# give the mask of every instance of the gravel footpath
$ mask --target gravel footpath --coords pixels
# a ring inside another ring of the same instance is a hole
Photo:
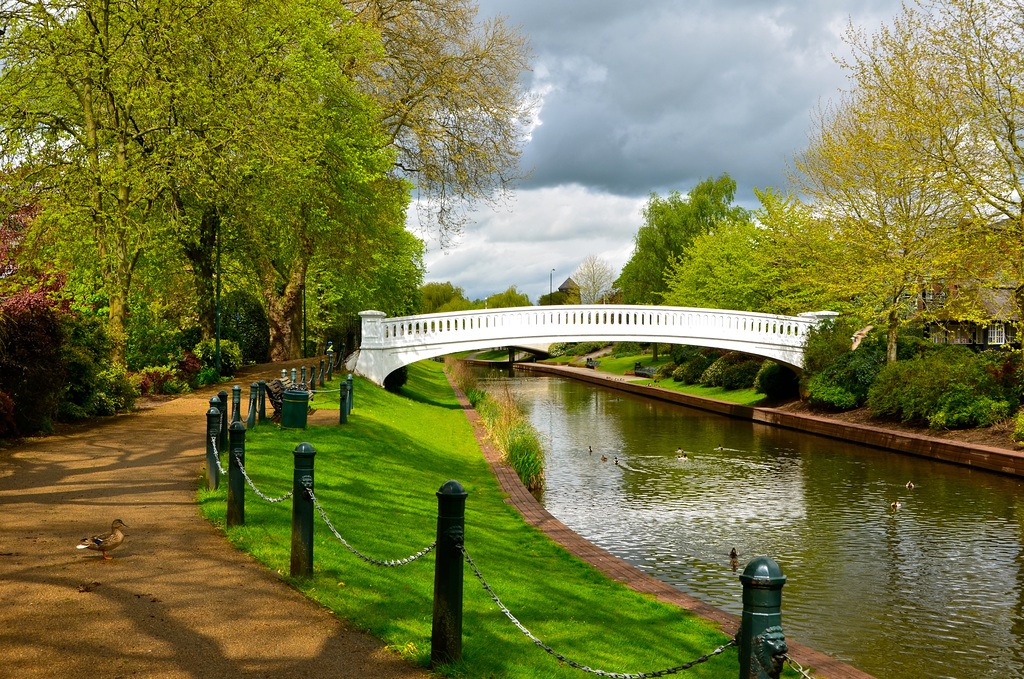
[[[220,534],[200,516],[192,498],[204,460],[205,411],[218,386],[138,412],[70,428],[49,437],[28,440],[0,452],[0,677],[267,677],[379,677],[384,679],[429,676],[383,648],[381,641],[355,631],[260,567],[253,559],[229,546]],[[109,531],[115,517],[127,523],[126,542],[105,562],[97,551],[75,549],[80,538]],[[245,404],[250,381],[281,375],[279,369],[302,361],[258,368],[239,377]]]

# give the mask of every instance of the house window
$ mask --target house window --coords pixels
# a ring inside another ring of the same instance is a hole
[[[988,328],[988,344],[993,345],[1001,345],[1006,343],[1005,328],[1004,323],[992,323]]]
[[[962,325],[958,325],[952,334],[951,343],[956,344],[970,344],[974,343],[974,334],[970,328]]]
[[[933,343],[942,344],[946,344],[946,331],[942,326],[936,325],[932,325],[930,329],[930,338]]]

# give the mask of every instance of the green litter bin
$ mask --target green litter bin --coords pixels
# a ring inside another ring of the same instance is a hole
[[[307,425],[307,419],[309,396],[309,392],[305,391],[291,390],[287,390],[283,392],[282,403],[282,408],[281,427],[291,429],[305,429]]]

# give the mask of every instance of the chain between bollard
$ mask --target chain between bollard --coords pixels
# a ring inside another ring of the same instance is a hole
[[[227,470],[225,470],[221,463],[220,458],[220,453],[217,449],[216,436],[211,436],[211,441],[214,452],[214,458],[217,467],[221,475],[227,474]]]
[[[253,491],[261,498],[268,502],[273,503],[281,502],[291,497],[294,491],[290,491],[282,497],[276,498],[269,497],[262,493],[255,485],[246,472],[245,467],[238,455],[235,455],[234,458],[244,478]]]
[[[803,667],[787,654],[779,656],[795,671],[801,675],[805,679],[815,679],[815,678],[810,672],[810,671]]]
[[[496,595],[486,581],[478,568],[465,549],[464,545],[459,544],[459,548],[468,564],[470,565],[483,588],[502,611],[522,633],[542,649],[562,662],[572,667],[595,675],[617,679],[643,679],[673,675],[703,663],[720,654],[730,647],[737,646],[739,642],[735,638],[707,654],[687,663],[663,670],[646,673],[615,673],[597,670],[575,662],[558,653],[538,639],[524,626],[515,617]]]
[[[338,532],[334,527],[323,508],[317,500],[311,488],[306,488],[307,493],[326,524],[335,537],[350,551],[359,558],[373,565],[385,567],[398,567],[406,565],[415,561],[431,552],[437,545],[436,541],[432,543],[422,550],[404,559],[384,561],[372,558],[362,554],[350,545]]]

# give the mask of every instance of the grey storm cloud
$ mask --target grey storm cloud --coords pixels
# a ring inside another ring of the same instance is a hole
[[[534,53],[533,70],[523,75],[523,84],[537,96],[536,120],[522,158],[522,169],[531,173],[507,207],[476,211],[461,240],[446,252],[430,242],[426,259],[428,281],[449,281],[464,288],[471,298],[484,297],[514,285],[535,299],[569,275],[588,254],[600,256],[618,270],[629,258],[647,194],[688,190],[702,179],[728,172],[738,183],[736,201],[749,209],[758,206],[753,188],[786,188],[786,167],[806,142],[812,111],[846,85],[845,75],[833,57],[849,53],[841,37],[850,22],[870,33],[901,11],[901,0],[646,0],[632,4],[614,0],[480,0],[480,18],[502,15],[529,34]]]
[[[525,75],[528,86],[540,96],[539,122],[524,153],[523,166],[533,172],[524,187],[534,188],[572,183],[622,195],[642,195],[651,191],[684,190],[702,178],[728,172],[745,188],[781,185],[786,162],[804,143],[810,110],[844,83],[832,54],[846,51],[839,35],[850,20],[871,30],[900,10],[895,0],[856,2],[679,2],[670,0],[636,3],[497,0],[483,0],[481,15],[502,14],[530,34],[536,56],[533,73]]]

